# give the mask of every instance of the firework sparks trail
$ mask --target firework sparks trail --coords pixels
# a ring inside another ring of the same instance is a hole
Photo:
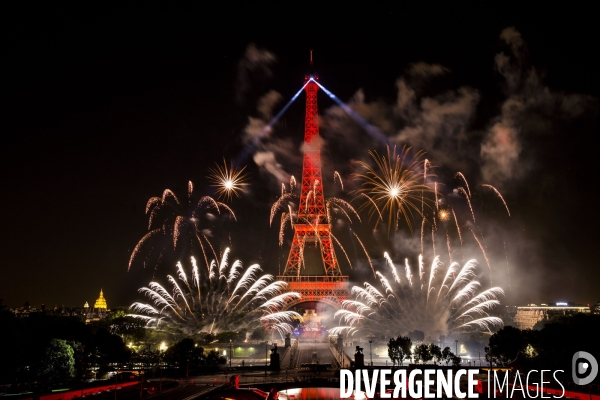
[[[166,240],[158,241],[158,238],[151,240],[150,239],[162,235],[164,239],[170,239],[173,250],[177,250],[179,241],[184,237],[193,239],[192,244],[200,248],[203,254],[208,270],[208,263],[204,247],[207,243],[212,249],[212,245],[202,232],[203,228],[199,225],[201,218],[214,208],[220,215],[223,209],[235,220],[236,216],[232,209],[226,205],[218,202],[208,196],[204,196],[196,203],[193,199],[193,184],[190,180],[187,185],[187,191],[188,201],[182,203],[171,189],[164,189],[161,197],[151,197],[146,204],[146,214],[149,214],[149,220],[148,233],[142,237],[135,247],[131,255],[128,266],[128,271],[143,251],[150,252],[157,246],[159,257],[158,262],[167,248]],[[160,222],[161,228],[153,227]]]
[[[452,210],[451,208],[455,222],[459,238],[461,245],[461,249],[463,242],[462,237],[459,225],[456,215],[453,208]]]
[[[423,163],[423,184],[426,184],[427,180],[427,168],[428,164],[431,168],[431,165],[428,159],[425,159]],[[424,193],[425,192],[421,191],[421,215],[424,215]]]
[[[145,242],[149,240],[152,237],[156,235],[161,232],[164,232],[164,226],[163,228],[159,228],[151,231],[146,234],[142,238],[137,244],[134,249],[130,257],[129,263],[128,266],[128,270],[130,269],[133,262],[136,257],[140,251]]]
[[[358,213],[351,204],[341,199],[333,197],[332,197],[328,199],[328,202],[334,204],[338,205],[340,208],[344,213],[349,221],[352,222],[352,221],[349,215],[344,211],[342,207],[344,207],[350,211],[356,216],[360,223],[362,221]]]
[[[421,254],[425,253],[424,252],[424,235],[425,221],[426,221],[424,217],[422,218],[421,231]]]
[[[286,292],[288,293],[283,293],[272,298],[259,306],[261,308],[267,309],[271,312],[276,312],[285,306],[289,302],[295,299],[300,299],[302,294],[295,292]]]
[[[357,197],[360,196],[361,196],[365,197],[368,201],[372,203],[372,205],[377,212],[379,216],[381,221],[383,221],[383,217],[376,203],[368,196],[364,193],[359,193]]]
[[[358,236],[353,230],[352,232],[354,236],[360,244],[366,256],[370,266],[375,277],[375,271],[373,266],[372,261],[363,243]]]
[[[458,177],[460,177],[464,182],[467,189],[468,197],[471,198],[471,194],[469,186],[467,181],[465,177],[461,172],[457,172],[455,176],[455,178]]]
[[[471,229],[470,229],[474,237],[480,248],[488,266],[489,270],[490,280],[490,284],[492,284],[492,274],[491,265],[486,253],[484,247],[473,230]]]
[[[300,298],[300,294],[288,291],[287,283],[280,281],[273,281],[273,276],[267,275],[259,276],[261,269],[257,264],[248,267],[242,274],[243,266],[238,259],[230,266],[228,260],[230,249],[226,248],[219,266],[213,259],[210,277],[203,274],[197,266],[195,259],[191,258],[191,275],[187,273],[183,262],[176,265],[177,279],[169,274],[166,279],[172,288],[173,296],[159,282],[151,282],[148,287],[142,288],[138,291],[149,298],[154,305],[137,302],[132,304],[130,308],[136,312],[130,316],[145,321],[147,326],[156,328],[161,322],[167,326],[182,330],[189,334],[205,331],[218,331],[261,326],[259,321],[267,323],[276,331],[289,332],[289,326],[279,324],[300,316],[293,311],[280,311],[290,301]],[[191,288],[188,276],[194,276],[193,281],[197,291]]]
[[[155,206],[161,203],[162,201],[160,197],[151,197],[148,201],[146,205],[146,209],[145,213],[147,214],[151,208],[152,209]]]
[[[510,274],[508,259],[508,257],[506,247],[506,243],[505,241],[503,242],[504,246],[505,258],[506,262],[507,272],[508,281],[509,291],[512,291],[511,285]]]
[[[452,262],[453,256],[452,258],[452,254],[450,238],[448,231],[447,230],[445,231],[446,235],[446,239],[448,254],[450,262]]]
[[[510,211],[506,202],[501,194],[496,188],[491,185],[487,184],[482,184],[482,186],[490,189],[494,191],[495,193],[500,199],[504,205],[506,209],[509,216],[509,217],[511,216]]]
[[[432,239],[433,254],[434,256],[438,253],[436,253],[435,240],[435,226],[432,225],[431,231]]]
[[[428,336],[451,333],[464,328],[486,330],[503,325],[499,318],[489,316],[488,311],[499,307],[498,297],[504,295],[502,288],[494,287],[480,292],[481,284],[475,280],[477,266],[476,260],[470,260],[461,268],[459,264],[454,262],[446,269],[445,274],[437,274],[443,270],[443,264],[437,256],[432,263],[427,279],[425,271],[419,271],[419,285],[411,285],[411,279],[401,282],[395,279],[391,283],[379,270],[377,273],[383,292],[365,282],[364,287],[354,286],[351,291],[354,299],[342,301],[342,309],[335,313],[334,317],[342,325],[329,331],[349,334],[375,332],[379,335],[394,336],[400,331],[421,330]],[[393,261],[384,255],[393,275],[394,274]],[[406,269],[410,270],[409,261],[405,260]],[[432,295],[436,298],[435,302],[428,300]]]
[[[356,194],[362,193],[371,198],[372,202],[363,204],[360,208],[367,208],[372,203],[376,203],[378,214],[388,214],[388,236],[392,226],[397,226],[400,214],[412,232],[412,226],[413,212],[422,216],[421,208],[417,203],[425,201],[418,195],[422,192],[432,192],[421,179],[422,159],[423,152],[419,152],[409,161],[410,147],[404,147],[398,153],[395,146],[392,150],[388,145],[387,150],[387,156],[381,156],[373,150],[369,152],[376,165],[376,169],[361,161],[356,162],[366,172],[353,174],[362,181],[362,187],[352,192]],[[376,211],[371,206],[370,217],[374,215]],[[376,226],[380,222],[377,219]]]
[[[297,184],[295,177],[292,175],[290,178],[290,192],[293,192]]]
[[[290,221],[291,221],[290,213],[285,213],[285,211],[282,215],[280,223],[279,238],[279,246],[282,247],[284,239],[285,229],[286,223]]]
[[[474,211],[471,203],[469,195],[467,193],[464,188],[460,187],[459,186],[458,191],[459,191],[465,195],[465,198],[466,200],[472,215],[473,221],[475,223],[476,223]]]
[[[269,222],[271,227],[275,214],[282,208],[285,207],[286,202],[293,198],[298,197],[297,196],[291,193],[287,193],[283,195],[272,205],[271,209],[270,218]]]
[[[434,191],[435,199],[436,211],[440,212],[439,211],[439,204],[438,195],[437,182],[434,182]]]
[[[430,269],[430,276],[428,284],[426,303],[426,307],[428,305],[429,301],[429,296],[431,292],[434,288],[432,287],[432,283],[435,277],[437,270],[443,266],[443,263],[440,261],[439,256],[435,256]]]
[[[341,249],[343,252],[346,258],[351,269],[353,269],[351,262],[344,248],[337,238],[331,232],[330,235],[335,241]]]
[[[334,171],[334,183],[335,185],[336,178],[337,176],[337,180],[338,178],[342,191],[344,188],[342,179],[340,175],[337,171]]]
[[[181,205],[177,197],[174,193],[174,192],[169,189],[165,189],[163,192],[162,198],[161,201],[162,204],[167,203],[169,198],[171,198],[175,201],[178,206],[182,206]]]
[[[326,204],[327,221],[329,225],[330,224],[332,223],[331,216],[331,204],[337,204],[330,199],[325,202]],[[352,220],[350,216],[342,207],[338,207],[337,210],[341,211],[346,217],[351,224]]]
[[[217,263],[219,263],[219,260],[213,246],[212,245],[210,241],[209,242],[205,235],[203,235],[203,237],[208,244],[212,252],[214,257],[214,261]]]
[[[413,282],[412,278],[413,278],[412,272],[408,261],[408,258],[405,258],[405,272],[407,280],[411,288],[413,286]]]
[[[386,252],[384,252],[384,257],[388,265],[392,271],[392,274],[395,282],[400,283],[401,283],[401,281],[396,269],[396,268],[388,253]]]

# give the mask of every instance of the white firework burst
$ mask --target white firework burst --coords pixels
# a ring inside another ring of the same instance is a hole
[[[355,300],[347,300],[343,302],[342,309],[336,312],[335,317],[341,325],[336,330],[350,334],[361,331],[366,332],[370,331],[393,336],[419,330],[432,337],[460,330],[489,330],[502,325],[502,320],[488,313],[500,305],[498,297],[505,295],[501,287],[493,287],[482,291],[482,284],[476,280],[477,260],[471,259],[461,267],[457,262],[451,263],[447,269],[443,271],[444,264],[436,256],[427,272],[419,256],[419,274],[414,275],[407,259],[405,263],[405,277],[401,274],[386,252],[384,265],[393,279],[388,279],[385,273],[377,271],[377,276],[381,285],[381,291],[365,281],[364,287],[356,286],[351,289]],[[416,277],[420,282],[412,282]]]
[[[280,333],[291,332],[289,323],[294,318],[302,318],[294,311],[282,311],[289,302],[300,298],[300,293],[289,292],[287,284],[281,281],[274,281],[274,277],[268,274],[260,275],[262,271],[259,265],[255,264],[245,268],[239,260],[229,264],[229,247],[221,258],[220,266],[213,260],[209,272],[198,268],[195,258],[191,257],[188,270],[180,261],[176,267],[176,275],[167,275],[166,280],[170,286],[164,286],[156,280],[138,290],[150,300],[151,304],[136,302],[129,307],[137,313],[130,316],[145,320],[147,327],[156,328],[167,325],[191,334],[203,331],[218,332],[224,330],[258,327],[261,323]]]

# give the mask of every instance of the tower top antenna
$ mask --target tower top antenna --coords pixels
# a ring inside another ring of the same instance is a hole
[[[312,70],[313,66],[313,49],[310,49],[310,67]]]

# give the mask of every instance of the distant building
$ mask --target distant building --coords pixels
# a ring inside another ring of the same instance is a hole
[[[599,315],[600,315],[600,301],[598,301],[598,302],[591,306],[591,310],[592,314]]]
[[[514,322],[519,329],[532,329],[538,321],[549,319],[554,316],[563,315],[571,315],[579,313],[584,313],[589,314],[591,310],[590,306],[576,305],[574,303],[558,302],[560,303],[548,304],[529,304],[526,306],[518,306],[514,318]]]
[[[107,302],[103,295],[103,291],[101,289],[100,295],[94,304],[94,308],[90,308],[88,302],[86,301],[83,307],[68,307],[55,305],[55,306],[47,312],[44,304],[42,304],[40,310],[34,306],[30,306],[28,302],[22,307],[9,309],[11,310],[17,318],[26,318],[33,313],[42,312],[54,315],[82,317],[85,321],[87,323],[99,321],[108,315],[112,311],[107,308]]]
[[[96,309],[99,311],[106,310],[107,308],[107,304],[105,299],[103,295],[102,289],[101,289],[99,298],[96,301],[94,305],[94,309]]]

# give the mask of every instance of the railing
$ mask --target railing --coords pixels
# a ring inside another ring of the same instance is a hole
[[[304,275],[297,276],[277,276],[277,279],[282,281],[289,282],[329,282],[333,283],[348,282],[350,277],[346,276],[334,276],[320,275],[316,276]]]

